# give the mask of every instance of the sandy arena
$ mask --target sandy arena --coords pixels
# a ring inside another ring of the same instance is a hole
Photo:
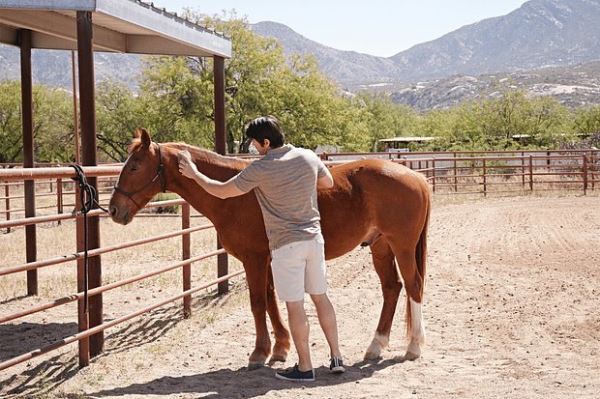
[[[194,298],[194,316],[183,321],[179,302],[107,331],[105,352],[86,369],[78,370],[76,345],[0,372],[0,397],[83,398],[488,398],[600,398],[600,200],[597,196],[523,197],[451,201],[435,198],[429,233],[429,248],[424,310],[427,339],[421,359],[404,362],[404,289],[396,314],[390,345],[379,362],[365,363],[362,358],[375,330],[382,299],[368,248],[358,249],[345,257],[329,262],[330,295],[337,311],[341,346],[349,369],[341,377],[327,373],[328,349],[312,306],[308,306],[313,362],[317,368],[317,382],[302,385],[274,379],[276,368],[293,365],[297,357],[292,350],[287,363],[248,372],[245,367],[254,343],[254,326],[244,282],[239,278],[226,298],[215,298],[209,295]],[[74,332],[73,311],[64,312],[70,319],[33,317],[0,327],[0,360],[4,360]],[[107,320],[140,306],[140,290],[128,289],[106,298]],[[1,315],[18,310],[21,302],[3,300]],[[168,295],[149,286],[150,303]]]

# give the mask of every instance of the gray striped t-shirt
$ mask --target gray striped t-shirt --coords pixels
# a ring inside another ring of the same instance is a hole
[[[289,243],[311,239],[321,232],[316,189],[317,179],[326,175],[326,167],[322,162],[312,151],[295,147],[289,144],[278,148],[270,149],[264,157],[253,162],[246,168],[239,173],[233,181],[239,190],[246,192],[255,189],[256,196],[261,207],[270,249],[273,250]]]

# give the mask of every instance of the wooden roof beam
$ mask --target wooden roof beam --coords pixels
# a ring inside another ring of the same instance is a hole
[[[75,49],[77,48],[76,41],[77,37],[76,30],[76,20],[67,16],[49,11],[44,17],[40,17],[39,12],[24,10],[4,10],[0,9],[0,24],[5,24],[31,30],[35,33],[32,38],[32,48],[38,48],[57,49],[65,47]],[[94,48],[100,51],[127,52],[127,39],[126,35],[98,26],[94,26]],[[49,13],[52,17],[52,24],[47,23]],[[66,41],[73,44],[65,46]]]

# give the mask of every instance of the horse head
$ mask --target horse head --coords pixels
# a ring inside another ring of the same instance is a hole
[[[152,142],[149,132],[142,128],[135,131],[133,140],[129,148],[129,155],[122,169],[110,199],[109,212],[113,221],[124,225],[128,224],[137,213],[141,209],[159,192],[166,190],[166,180],[160,144]]]

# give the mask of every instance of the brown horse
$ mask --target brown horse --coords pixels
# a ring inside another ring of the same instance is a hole
[[[407,293],[406,319],[409,342],[405,358],[413,359],[420,356],[424,333],[421,310],[425,274],[426,252],[426,235],[430,206],[430,190],[425,178],[405,167],[388,161],[370,159],[346,163],[330,168],[335,183],[333,188],[319,191],[318,196],[326,259],[336,258],[347,253],[362,243],[370,245],[375,269],[380,279],[383,293],[383,305],[375,335],[365,355],[366,359],[377,359],[388,342],[393,319],[403,279]],[[137,212],[158,192],[167,190],[178,194],[213,223],[223,247],[243,263],[250,294],[250,301],[256,329],[255,347],[249,359],[249,368],[262,366],[271,354],[270,362],[286,360],[290,346],[290,335],[279,314],[270,269],[270,254],[261,211],[253,191],[238,197],[219,200],[179,173],[177,154],[184,149],[189,151],[200,172],[216,180],[225,181],[239,173],[251,161],[229,158],[181,143],[158,144],[151,141],[149,134],[143,129],[137,131],[110,201],[109,209],[113,222],[128,224]],[[272,351],[266,319],[268,312],[274,331],[275,343]]]

